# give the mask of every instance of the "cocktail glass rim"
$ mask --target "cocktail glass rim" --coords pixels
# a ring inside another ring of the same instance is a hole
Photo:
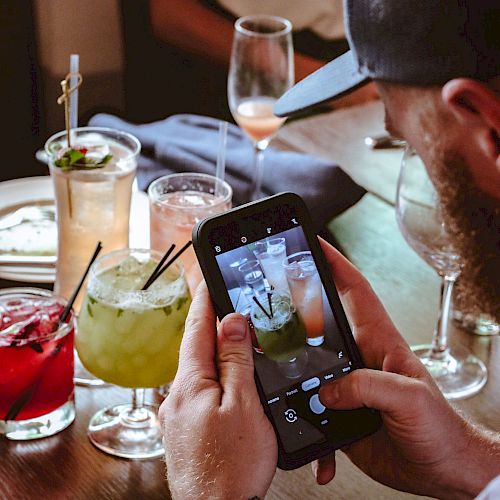
[[[158,262],[164,255],[160,252],[152,249],[140,248],[125,248],[112,251],[102,255],[92,264],[89,274],[89,284],[87,290],[87,294],[92,283],[97,280],[99,283],[99,287],[107,292],[113,292],[120,291],[120,299],[128,299],[140,297],[148,297],[157,296],[157,292],[149,288],[145,290],[129,290],[117,288],[112,285],[107,285],[100,280],[99,276],[104,270],[96,271],[102,263],[117,257],[121,254],[124,256],[123,260],[128,257],[134,254],[147,254]],[[185,280],[185,271],[182,263],[178,260],[171,265],[168,270],[175,270],[177,274],[176,278],[168,284],[170,286],[181,280]],[[120,263],[116,263],[103,269],[107,270],[111,269]],[[159,305],[154,306],[159,308]],[[149,276],[144,280],[146,281]]]
[[[130,152],[126,157],[122,158],[123,161],[128,161],[138,156],[141,150],[141,144],[137,138],[131,134],[120,130],[107,127],[99,127],[87,126],[85,127],[78,127],[71,130],[71,134],[76,134],[77,137],[80,133],[100,133],[105,136],[120,138],[124,138],[129,142]],[[55,159],[57,152],[51,149],[51,145],[57,142],[65,142],[65,137],[67,132],[64,130],[56,133],[49,137],[45,143],[44,149],[49,159],[50,163]],[[95,174],[97,170],[79,170],[77,173],[86,175]],[[104,169],[98,169],[99,174],[116,175],[116,171],[108,171]]]
[[[292,263],[295,262],[299,262],[301,259],[290,261],[292,262],[288,263],[289,259],[296,257],[300,255],[307,255],[311,258],[307,260],[310,260],[316,267],[314,260],[312,256],[312,252],[308,250],[304,251],[296,252],[292,254],[288,255],[283,259],[282,264],[285,269],[289,269],[290,268]]]
[[[44,334],[43,336],[37,336],[36,339],[29,336],[25,338],[10,340],[8,346],[22,347],[36,340],[36,342],[44,342],[62,338],[69,334],[74,327],[75,316],[72,312],[68,317],[64,323],[56,330],[52,332]],[[5,296],[10,296],[27,297],[32,296],[45,297],[54,299],[63,306],[68,302],[63,298],[49,290],[33,287],[13,287],[13,288],[0,289],[0,299]],[[1,343],[1,335],[0,334],[0,347],[7,347]]]
[[[233,191],[231,186],[227,182],[212,175],[203,173],[199,173],[181,172],[162,176],[156,179],[149,185],[147,193],[151,202],[156,203],[162,203],[159,199],[159,195],[156,191],[159,185],[167,182],[172,179],[186,179],[190,178],[213,182],[213,193],[209,193],[215,195],[217,184],[219,183],[222,189],[218,191],[224,195],[216,198],[217,202],[209,206],[211,210],[227,203],[232,200]],[[202,209],[207,207],[201,206],[189,206],[171,203],[170,202],[166,205],[181,211],[192,211],[196,209]],[[176,190],[166,192],[182,192],[187,190],[174,189]],[[166,194],[164,192],[160,194]]]
[[[242,272],[240,273],[245,273],[245,272],[257,267],[260,269],[260,264],[258,260],[254,259],[250,259],[238,266],[238,271]],[[244,270],[241,268],[245,268],[244,267],[249,269]]]
[[[288,35],[292,30],[292,24],[288,19],[278,16],[263,14],[254,14],[241,17],[235,21],[234,27],[237,32],[246,36],[268,38],[273,38]],[[283,27],[272,32],[263,32],[250,29],[243,25],[251,21],[271,21],[282,25]]]

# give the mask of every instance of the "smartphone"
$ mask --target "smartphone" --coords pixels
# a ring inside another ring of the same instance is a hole
[[[331,411],[321,404],[318,393],[321,386],[364,366],[333,281],[331,271],[326,263],[305,204],[297,194],[283,193],[250,203],[202,221],[193,229],[194,248],[219,319],[236,310],[248,319],[252,336],[256,384],[263,407],[275,430],[279,448],[278,467],[289,470],[299,467],[377,430],[381,424],[380,414],[369,408],[344,411]]]

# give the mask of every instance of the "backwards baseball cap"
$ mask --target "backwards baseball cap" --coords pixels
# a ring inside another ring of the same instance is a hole
[[[304,79],[283,95],[274,106],[274,113],[279,116],[287,116],[347,93],[373,79],[418,86],[439,85],[457,77],[467,77],[485,81],[500,74],[500,0],[344,0],[346,32],[351,50],[337,58]]]

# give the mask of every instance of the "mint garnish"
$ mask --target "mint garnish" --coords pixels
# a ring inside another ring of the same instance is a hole
[[[177,304],[177,310],[180,310],[183,305],[188,301],[188,298],[186,296],[182,296],[184,297],[179,298]]]
[[[121,309],[121,308],[117,310],[117,316],[118,318],[123,314],[124,310],[125,309]]]
[[[89,315],[89,316],[93,318],[94,316],[93,317],[93,312],[91,308],[89,303],[87,303],[87,311]]]
[[[77,149],[71,148],[64,151],[64,153],[53,163],[64,171],[77,170],[85,170],[102,168],[112,159],[112,155],[108,154],[99,160],[87,157],[88,148],[79,148]]]
[[[171,314],[172,310],[171,306],[166,306],[162,308],[163,311],[166,316],[169,316]]]

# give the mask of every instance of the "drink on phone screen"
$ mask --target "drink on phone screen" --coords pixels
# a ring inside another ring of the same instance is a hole
[[[29,288],[14,288],[0,291],[0,433],[11,439],[31,439],[49,436],[65,428],[75,419],[75,409],[73,399],[74,384],[73,379],[74,362],[73,357],[73,320],[71,315],[63,324],[59,326],[59,318],[64,308],[64,301],[48,291]]]
[[[172,381],[177,370],[179,349],[184,329],[184,325],[191,300],[182,267],[174,263],[146,291],[140,290],[152,273],[161,255],[155,252],[158,258],[150,258],[148,250],[137,251],[126,250],[102,257],[102,268],[92,272],[78,320],[77,350],[82,363],[93,374],[107,382],[130,388],[146,388],[157,387]]]
[[[103,159],[108,155],[112,156],[103,168],[65,170],[55,165],[61,151],[67,149],[66,132],[57,134],[47,141],[46,150],[50,158],[50,171],[53,179],[57,211],[58,233],[58,256],[56,271],[55,292],[68,299],[80,278],[95,248],[97,242],[101,241],[106,252],[128,247],[131,191],[137,165],[136,158],[140,148],[138,141],[131,135],[108,129],[81,128],[71,131],[74,135],[72,148],[85,152],[87,158]],[[75,303],[75,309],[79,310],[81,295]]]
[[[284,122],[285,118],[276,117],[273,113],[273,106],[277,99],[269,97],[254,97],[242,100],[234,112],[234,118],[237,123],[253,141],[257,142],[271,137],[275,134]]]
[[[282,265],[283,260],[286,256],[286,245],[285,238],[271,238],[265,241],[265,250],[257,254],[258,258],[263,271],[270,287],[275,290],[282,290],[286,292],[289,292],[288,282],[286,277],[285,270]]]
[[[264,276],[260,266],[257,260],[251,260],[245,262],[239,266],[238,270],[243,278],[244,287],[244,293],[250,296],[257,295],[264,293],[266,288],[264,280]]]
[[[306,251],[293,254],[289,256],[283,261],[293,302],[297,309],[305,325],[307,333],[307,343],[312,346],[317,346],[322,344],[324,340],[324,319],[322,289],[321,279],[320,278],[310,251]]]
[[[293,305],[288,294],[283,292],[274,292],[271,296],[271,307],[269,307],[268,299],[266,295],[261,295],[259,301],[260,305],[253,303],[251,309],[251,318],[259,346],[267,357],[272,360],[281,363],[286,363],[292,361],[300,355],[305,348],[306,342],[306,333],[304,325]],[[262,309],[266,309],[267,315]]]
[[[172,243],[179,249],[192,238],[192,229],[198,221],[210,216],[223,212],[231,208],[232,189],[227,183],[209,175],[185,173],[187,174],[175,174],[159,178],[151,184],[148,190],[148,194],[150,201],[150,236],[151,248],[164,253]],[[192,294],[203,277],[192,246],[182,254],[181,259]]]

